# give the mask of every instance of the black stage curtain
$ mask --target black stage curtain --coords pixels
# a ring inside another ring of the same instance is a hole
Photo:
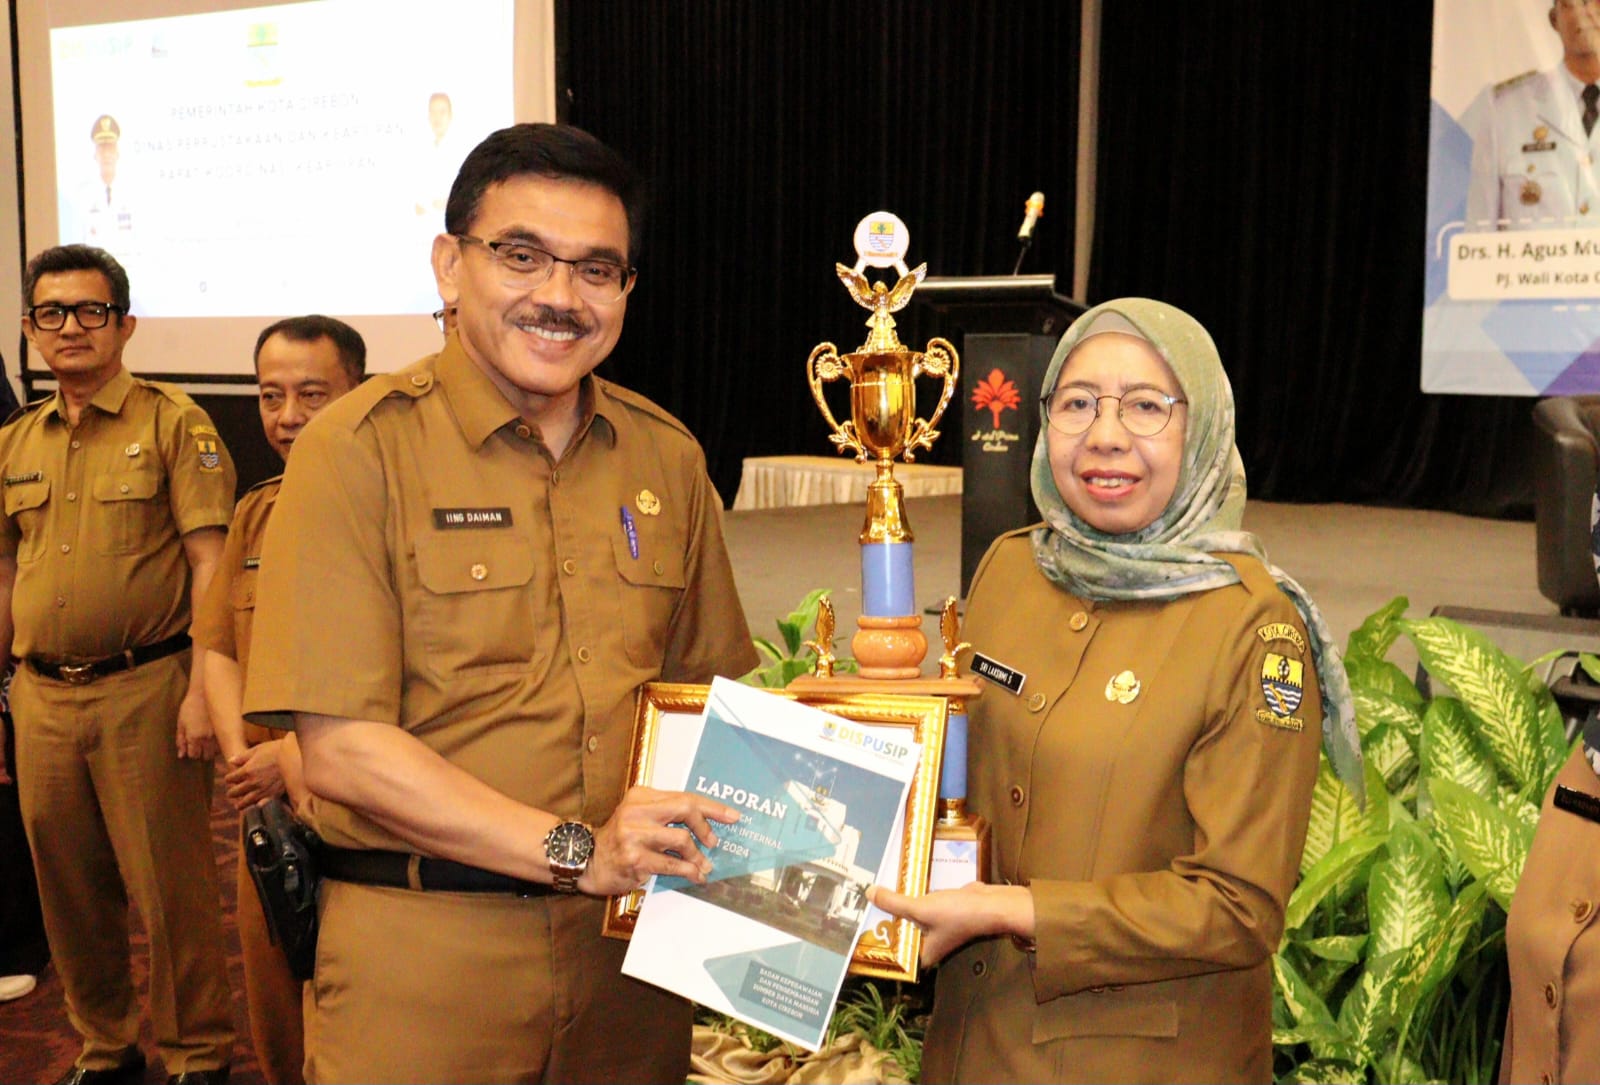
[[[1430,4],[1375,2],[1309,5],[1232,0],[1224,4],[1104,5],[1098,204],[1091,274],[1091,296],[1147,295],[1171,301],[1198,317],[1213,334],[1228,366],[1238,404],[1238,431],[1252,496],[1272,499],[1397,504],[1487,514],[1531,514],[1531,398],[1423,395],[1419,390],[1431,36]]]
[[[1070,291],[1078,39],[1077,3],[583,0],[558,5],[562,115],[625,151],[655,182],[656,203],[622,345],[603,371],[674,410],[704,442],[717,487],[731,500],[743,456],[831,450],[803,380],[804,357],[823,339],[849,350],[864,339],[863,318],[832,274],[833,262],[853,262],[850,233],[860,216],[882,206],[902,216],[912,233],[911,259],[942,275],[1010,272],[1023,199],[1040,188],[1050,200],[1025,270],[1056,272],[1063,293]],[[1431,12],[1428,4],[1228,2],[1128,4],[1106,1],[1103,9],[1097,212],[1089,301],[1133,293],[1166,299],[1194,313],[1216,337],[1239,399],[1239,441],[1256,498],[1434,506],[1484,514],[1530,515],[1530,398],[1423,396],[1419,387]],[[958,401],[930,460],[959,463]],[[913,305],[900,324],[910,346],[943,330]]]
[[[580,0],[557,7],[562,119],[591,131],[629,156],[653,180],[654,202],[622,341],[600,373],[642,392],[682,418],[705,446],[713,480],[731,502],[744,456],[833,452],[805,382],[805,358],[823,340],[850,351],[866,340],[865,312],[853,303],[834,273],[834,263],[855,264],[852,234],[860,217],[882,208],[898,214],[910,229],[910,265],[927,262],[930,275],[1009,274],[1019,253],[1015,237],[1029,192],[1045,190],[1048,206],[1023,270],[1051,270],[1070,286],[1075,166],[1078,19],[1077,4],[887,3],[835,0]],[[897,317],[902,341],[917,348],[942,329],[914,304]],[[959,395],[941,427],[944,436],[922,462],[959,463]],[[922,382],[924,415],[937,386]]]

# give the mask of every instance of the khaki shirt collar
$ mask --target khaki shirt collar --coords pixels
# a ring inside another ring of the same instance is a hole
[[[435,377],[466,440],[476,452],[490,436],[503,427],[520,422],[520,415],[491,380],[465,352],[456,337],[451,336],[435,360]],[[600,390],[602,383],[587,374],[580,385],[580,423],[573,441],[574,446],[585,437],[597,417],[604,420],[598,430],[611,446],[615,444],[615,418],[622,408]]]
[[[112,415],[119,415],[134,382],[132,375],[126,368],[119,368],[118,372],[90,398],[89,404],[104,413]],[[58,388],[47,407],[47,411],[52,412],[63,421],[67,420],[64,393]]]

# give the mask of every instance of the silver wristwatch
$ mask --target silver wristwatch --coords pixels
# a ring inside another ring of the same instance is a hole
[[[586,870],[594,853],[595,843],[593,832],[587,825],[576,821],[566,821],[555,826],[545,838],[544,845],[549,865],[553,876],[552,883],[554,890],[565,893],[576,893],[578,880]]]

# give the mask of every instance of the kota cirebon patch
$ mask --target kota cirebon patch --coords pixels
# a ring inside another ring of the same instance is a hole
[[[1259,678],[1265,706],[1254,711],[1257,720],[1263,724],[1294,732],[1303,731],[1305,721],[1295,715],[1304,698],[1304,663],[1302,658],[1287,654],[1283,652],[1268,651],[1263,655]],[[1258,628],[1257,635],[1265,642],[1285,641],[1303,654],[1305,648],[1304,638],[1294,626],[1288,623],[1274,623]]]
[[[219,440],[214,436],[197,436],[195,438],[199,462],[199,469],[203,472],[220,472],[222,468]]]

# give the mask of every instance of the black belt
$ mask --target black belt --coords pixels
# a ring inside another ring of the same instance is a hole
[[[525,898],[555,894],[552,887],[448,860],[391,851],[346,848],[323,845],[316,852],[317,870],[320,875],[338,880],[360,884],[427,891],[511,894]]]
[[[87,685],[97,678],[133,669],[143,664],[178,653],[192,645],[189,633],[180,633],[156,643],[128,649],[116,655],[81,663],[58,663],[30,656],[25,661],[40,676],[75,685]]]

